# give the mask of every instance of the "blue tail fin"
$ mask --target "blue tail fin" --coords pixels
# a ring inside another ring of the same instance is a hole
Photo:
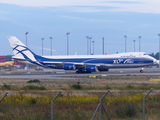
[[[11,47],[14,54],[14,57],[12,58],[15,58],[23,60],[23,59],[29,61],[37,61],[38,58],[41,58],[41,56],[37,55],[33,52],[25,45],[19,40],[15,37],[13,36],[9,36],[11,37],[8,37],[9,42]]]

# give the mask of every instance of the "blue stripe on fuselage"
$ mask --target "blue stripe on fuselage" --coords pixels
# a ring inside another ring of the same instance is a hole
[[[68,63],[66,62],[81,63],[96,64],[140,64],[149,63],[153,63],[153,60],[148,58],[73,58],[57,59],[53,59],[41,57],[42,58],[38,58],[39,61],[45,61],[46,64],[48,60],[48,62],[54,62],[52,63],[57,62],[61,62]]]

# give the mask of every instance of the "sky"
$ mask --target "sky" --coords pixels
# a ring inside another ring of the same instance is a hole
[[[43,55],[51,55],[51,44],[52,46],[52,55],[67,55],[67,39],[68,41],[68,51],[69,55],[85,55],[89,53],[99,54],[103,54],[103,42],[102,38],[104,38],[104,52],[110,54],[126,52],[132,52],[137,51],[146,52],[147,54],[159,52],[159,42],[160,38],[158,35],[160,32],[160,0],[93,0],[29,0],[0,0],[0,42],[1,40],[0,49],[0,55],[13,55],[12,50],[8,42],[7,37],[10,36],[15,36],[25,44],[27,40],[27,45],[31,50],[37,54],[42,55],[42,43],[43,45]],[[91,39],[87,39],[86,36],[93,38]],[[66,33],[69,32],[68,39]],[[50,37],[52,37],[52,45],[51,42]],[[27,36],[24,34],[28,32]],[[127,36],[126,40],[124,36]],[[44,39],[42,42],[42,37]],[[139,39],[139,35],[141,38]]]

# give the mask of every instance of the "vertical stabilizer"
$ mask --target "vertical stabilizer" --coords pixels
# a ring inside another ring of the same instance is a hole
[[[34,53],[25,45],[19,40],[15,37],[13,36],[9,36],[11,37],[8,37],[9,42],[11,47],[14,54],[14,58],[20,59],[24,59],[30,61],[36,61],[36,59],[37,55]]]

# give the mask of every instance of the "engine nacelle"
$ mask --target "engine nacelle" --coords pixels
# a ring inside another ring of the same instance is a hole
[[[85,69],[87,73],[88,72],[96,72],[97,70],[97,66],[95,65],[86,65]]]
[[[73,64],[64,64],[63,68],[64,67],[63,69],[66,70],[75,70],[75,65]]]
[[[110,69],[106,68],[101,68],[103,67],[97,69],[100,71],[108,71]]]

